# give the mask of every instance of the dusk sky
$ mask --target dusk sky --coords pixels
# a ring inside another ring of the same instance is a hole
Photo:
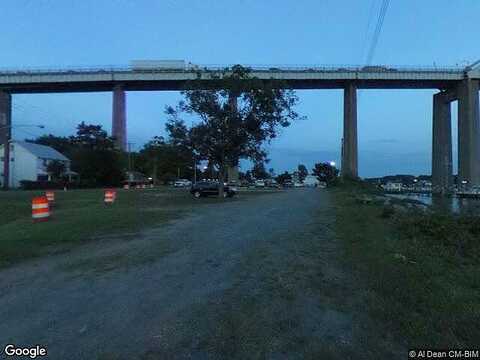
[[[381,0],[281,1],[239,0],[235,1],[125,0],[17,0],[1,2],[0,7],[0,67],[4,68],[127,65],[132,59],[182,59],[199,64],[249,64],[322,65],[365,64],[366,55],[378,17]],[[464,66],[480,58],[480,44],[478,32],[480,0],[391,0],[373,60],[374,64],[438,66]],[[433,90],[364,90],[359,93],[358,119],[359,149],[359,171],[361,177],[403,173],[430,174],[432,98]],[[267,167],[274,167],[276,171],[290,170],[303,162],[310,170],[315,162],[339,160],[343,113],[342,90],[297,91],[300,98],[299,112],[308,118],[282,131],[282,135],[269,146],[271,162]],[[80,121],[102,125],[111,132],[111,93],[14,95],[13,124],[44,123],[45,129],[15,129],[15,139],[32,138],[45,132],[57,135],[71,135]],[[154,135],[164,135],[165,106],[174,104],[181,98],[178,92],[128,92],[128,139],[138,149]],[[452,109],[454,148],[454,162],[456,166],[456,103]]]

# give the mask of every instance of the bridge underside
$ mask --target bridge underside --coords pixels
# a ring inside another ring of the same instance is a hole
[[[109,92],[116,87],[120,86],[126,91],[178,91],[185,90],[190,88],[188,80],[163,80],[159,81],[125,80],[119,80],[117,81],[102,81],[94,83],[90,81],[78,82],[26,83],[0,85],[0,91],[4,91],[12,94],[47,93],[100,92]],[[276,81],[280,87],[302,90],[329,89],[344,89],[347,85],[353,82],[358,89],[437,89],[442,90],[455,89],[459,80],[350,80],[282,80]],[[213,89],[220,87],[210,80],[204,80],[205,89]]]

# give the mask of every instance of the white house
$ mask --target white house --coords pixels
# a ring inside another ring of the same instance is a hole
[[[77,174],[70,170],[70,160],[66,157],[51,147],[27,142],[13,141],[10,144],[10,161],[9,186],[14,188],[19,187],[22,180],[39,181],[47,181],[51,179],[47,171],[48,164],[54,160],[63,162],[65,166],[65,175],[70,177]],[[3,186],[4,152],[4,144],[0,145],[0,181]]]

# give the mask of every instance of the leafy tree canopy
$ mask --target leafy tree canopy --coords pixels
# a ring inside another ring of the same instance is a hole
[[[298,102],[298,98],[293,91],[282,86],[277,82],[260,80],[251,76],[249,69],[237,65],[220,73],[213,73],[209,75],[214,79],[215,89],[206,89],[200,77],[189,85],[192,90],[181,91],[185,99],[178,103],[176,107],[166,107],[166,113],[169,118],[167,126],[167,130],[174,142],[190,148],[203,159],[207,159],[219,169],[220,191],[220,197],[223,193],[223,183],[226,166],[235,166],[241,158],[250,159],[257,163],[265,160],[266,152],[263,145],[277,136],[280,128],[289,126],[292,122],[301,116],[293,109]],[[182,114],[196,115],[198,121],[189,127],[182,118]]]
[[[312,170],[313,175],[317,177],[319,181],[323,181],[327,183],[332,183],[338,176],[339,171],[338,170],[335,166],[333,166],[328,163],[316,163],[313,169]]]

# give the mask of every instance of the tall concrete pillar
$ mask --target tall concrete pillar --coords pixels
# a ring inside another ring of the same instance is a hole
[[[434,192],[446,192],[450,190],[453,184],[452,163],[452,139],[451,116],[451,111],[450,100],[446,97],[444,93],[438,93],[433,96],[433,121],[432,144],[432,183]]]
[[[11,94],[4,92],[0,91],[0,144],[3,145],[4,153],[2,154],[3,158],[3,172],[2,185],[5,190],[9,188],[10,168],[10,151],[9,142],[11,138],[11,121],[12,103],[12,99]]]
[[[358,156],[357,133],[357,88],[355,84],[350,83],[345,86],[344,93],[344,115],[343,134],[342,157],[342,163],[341,172],[343,177],[356,178],[358,177]]]
[[[238,183],[239,181],[239,169],[238,165],[230,165],[228,166],[227,167],[227,176],[228,182],[234,182]],[[229,104],[232,109],[232,111],[237,111],[238,102],[238,98],[235,94],[230,94],[229,99]],[[238,162],[238,159],[235,160]]]
[[[127,145],[126,122],[126,96],[123,87],[119,86],[115,86],[113,90],[112,122],[112,135],[115,139],[117,147],[122,150],[126,152]]]
[[[475,80],[465,79],[459,85],[457,90],[458,98],[458,177],[459,185],[465,184],[467,187],[480,185],[480,129],[479,106],[479,99],[478,95],[479,87],[479,81]]]

